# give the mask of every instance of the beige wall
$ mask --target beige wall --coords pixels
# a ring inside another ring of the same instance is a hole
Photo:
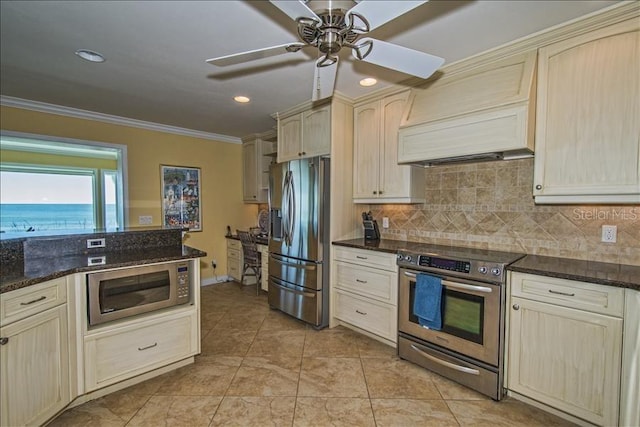
[[[214,275],[210,265],[213,258],[217,260],[217,276],[226,275],[226,242],[224,235],[228,224],[232,230],[257,225],[257,205],[247,205],[242,202],[242,154],[241,145],[202,139],[124,126],[6,107],[0,107],[0,127],[4,130],[126,145],[128,153],[128,175],[129,227],[138,227],[138,215],[152,215],[154,226],[161,226],[160,164],[175,165],[201,168],[202,190],[201,201],[203,232],[189,232],[184,243],[207,252],[208,256],[201,261],[203,279],[209,279]]]
[[[426,189],[426,203],[422,205],[371,205],[372,213],[381,225],[383,215],[390,218],[390,229],[381,229],[384,238],[483,248],[606,262],[640,265],[640,206],[634,205],[609,206],[597,205],[536,205],[532,197],[533,159],[518,160],[449,166],[439,166],[425,169]],[[601,226],[604,224],[617,226],[617,243],[601,243]]]

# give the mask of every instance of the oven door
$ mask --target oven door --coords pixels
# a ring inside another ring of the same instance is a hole
[[[442,311],[442,330],[433,330],[419,324],[419,320],[413,311],[416,277],[420,272],[401,268],[399,272],[399,290],[398,325],[399,331],[438,346],[486,363],[493,366],[499,366],[500,356],[501,306],[501,286],[497,285],[447,277],[441,277],[443,286]]]

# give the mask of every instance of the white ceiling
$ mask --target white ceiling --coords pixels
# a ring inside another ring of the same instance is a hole
[[[0,5],[0,87],[2,96],[36,101],[233,137],[240,137],[272,128],[276,124],[270,115],[311,99],[314,60],[305,51],[223,68],[204,63],[209,58],[298,41],[295,23],[268,1],[14,1],[1,0]],[[373,37],[445,58],[445,65],[611,5],[618,1],[503,1],[439,1],[433,0],[371,32]],[[354,60],[347,52],[342,52],[335,89],[348,97],[355,98],[405,80],[410,76]],[[74,53],[80,47],[100,52],[108,60],[102,64],[89,63],[78,58]],[[362,88],[356,83],[366,76],[374,76],[381,82],[372,88]],[[238,93],[251,97],[252,103],[241,105],[231,100]]]

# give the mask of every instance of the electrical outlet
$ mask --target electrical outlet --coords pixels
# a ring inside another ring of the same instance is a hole
[[[383,217],[382,220],[382,225],[385,229],[389,228],[389,218],[387,217]]]
[[[152,224],[153,220],[152,216],[148,215],[142,215],[144,216],[139,216],[139,224],[142,225],[150,225]]]
[[[212,268],[215,270],[217,267],[217,263],[216,259],[213,259],[211,262]]]
[[[617,241],[617,226],[609,225],[603,225],[602,228],[602,236],[601,241],[603,242],[614,243]]]

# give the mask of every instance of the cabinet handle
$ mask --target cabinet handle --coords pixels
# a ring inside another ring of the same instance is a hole
[[[557,291],[556,291],[549,289],[548,292],[554,294],[568,296],[572,297],[575,296],[575,293],[568,293]]]
[[[535,186],[536,190],[541,190],[542,188],[542,186],[538,184],[538,185]]]
[[[377,193],[380,195],[382,195],[384,192],[382,190]]]
[[[139,346],[138,349],[139,351],[143,351],[157,346],[158,345],[157,342],[149,346],[140,348]]]
[[[362,259],[365,260],[369,258],[367,257],[356,255],[357,260],[358,259]]]
[[[357,309],[355,310],[356,312],[357,313],[361,315],[367,315],[367,314],[366,312],[362,312]]]
[[[307,153],[303,151],[302,154],[302,155],[306,155]]]
[[[300,152],[298,152],[298,156],[301,156],[303,154]]]
[[[365,280],[356,279],[356,282],[365,284],[368,282]]]
[[[519,304],[515,304],[512,306],[515,311],[516,309],[516,311],[520,309],[520,308]]]
[[[1,337],[0,340],[0,345],[4,345],[8,343],[9,339],[8,337]]]
[[[373,191],[373,194],[376,195],[377,193],[377,191]]]
[[[24,303],[26,302],[21,302],[20,305],[24,306],[33,304],[34,303],[44,300],[48,297],[45,296],[41,296],[41,297],[31,301]]]

